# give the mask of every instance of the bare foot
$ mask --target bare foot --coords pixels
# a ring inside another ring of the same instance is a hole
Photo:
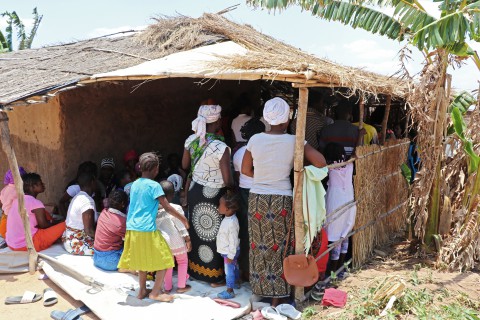
[[[144,290],[146,291],[139,291],[139,293],[136,298],[141,300],[147,297],[151,292],[151,290],[149,289]]]
[[[214,288],[225,286],[226,286],[226,282],[220,282],[218,283],[211,283],[210,286]]]
[[[187,292],[191,290],[191,286],[189,285],[187,285],[183,288],[177,288],[176,292],[179,293],[183,293]]]
[[[171,295],[164,293],[157,295],[159,296],[154,296],[154,295],[150,293],[149,295],[149,299],[150,299],[162,302],[170,302],[174,300],[174,297]]]

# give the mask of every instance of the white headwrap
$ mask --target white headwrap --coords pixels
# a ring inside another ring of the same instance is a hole
[[[285,123],[289,120],[290,108],[286,101],[276,96],[275,98],[268,100],[265,104],[263,112],[263,116],[266,121],[271,125],[277,125]]]
[[[169,181],[174,185],[174,190],[175,192],[179,192],[182,188],[183,183],[183,179],[180,175],[176,174],[172,174],[166,179]]]
[[[212,123],[216,121],[220,118],[221,112],[222,109],[220,105],[201,105],[198,111],[197,117],[192,123],[192,129],[199,138],[200,136],[200,145],[205,144],[206,124],[208,123]]]

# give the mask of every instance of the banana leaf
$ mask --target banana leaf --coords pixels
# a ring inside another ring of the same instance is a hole
[[[454,106],[451,111],[452,120],[453,122],[453,128],[456,135],[462,140],[463,144],[464,151],[468,154],[469,158],[468,157],[469,175],[476,171],[479,165],[480,161],[480,157],[475,153],[474,149],[473,142],[465,136],[466,126],[464,121],[462,112],[461,112],[460,108]]]

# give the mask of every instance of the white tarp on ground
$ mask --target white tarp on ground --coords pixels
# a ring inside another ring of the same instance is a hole
[[[211,66],[220,59],[235,55],[244,55],[248,53],[248,50],[232,41],[228,41],[172,54],[162,58],[142,63],[136,66],[105,73],[93,75],[91,79],[121,77],[149,76],[156,77],[182,77],[205,78],[253,80],[261,79],[263,75],[275,74],[277,76],[295,76],[296,74],[289,71],[276,71],[259,69],[257,70],[222,70],[221,72],[215,71]]]
[[[94,280],[105,285],[101,291],[78,281],[64,273],[55,270],[55,265],[43,262],[43,269],[50,279],[76,300],[83,301],[100,319],[112,319],[116,320],[123,319],[196,319],[201,320],[222,319],[233,319],[241,316],[249,312],[251,308],[250,300],[251,292],[248,284],[244,284],[241,289],[236,290],[237,296],[233,300],[241,305],[241,308],[233,308],[220,305],[212,300],[221,291],[226,287],[214,288],[205,283],[196,281],[187,282],[192,286],[192,290],[186,294],[177,296],[173,303],[163,303],[152,301],[148,299],[139,300],[134,297],[134,293],[129,288],[138,288],[138,281],[136,276],[114,272],[107,272],[94,267],[92,257],[74,256],[66,253],[62,246],[58,244],[42,252],[85,276],[90,277]],[[20,268],[27,272],[28,257],[26,252],[14,253],[8,249],[0,250],[0,270],[5,271],[8,261],[15,255],[15,261],[12,265],[17,273]]]

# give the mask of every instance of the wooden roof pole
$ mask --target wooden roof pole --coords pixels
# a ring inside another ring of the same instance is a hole
[[[382,145],[385,143],[386,137],[387,128],[389,116],[391,105],[391,95],[387,95],[386,100],[386,104],[385,108],[384,117],[382,121],[382,134],[380,142],[381,146]]]
[[[34,247],[30,227],[29,217],[27,215],[24,202],[23,180],[21,178],[17,161],[13,148],[11,144],[9,127],[8,122],[8,116],[4,111],[0,111],[0,131],[1,129],[0,137],[3,149],[7,157],[8,163],[13,176],[18,198],[20,215],[22,219],[25,235],[26,245],[28,250],[29,262],[29,272],[33,275],[36,271],[38,255]]]
[[[299,88],[299,98],[296,124],[296,140],[295,145],[294,168],[294,203],[295,248],[295,253],[300,254],[304,253],[304,242],[305,232],[303,214],[303,205],[302,201],[303,189],[303,178],[304,156],[304,147],[308,98],[308,88]],[[295,287],[295,301],[302,301],[304,294],[304,287]]]
[[[363,129],[364,117],[365,112],[364,111],[364,100],[363,95],[360,96],[359,107],[359,129]]]

